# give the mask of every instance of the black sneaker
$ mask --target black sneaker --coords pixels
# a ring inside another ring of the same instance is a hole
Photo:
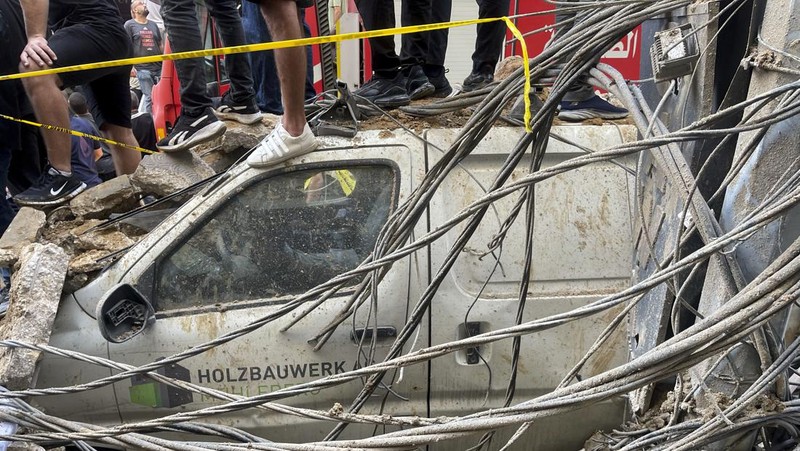
[[[221,119],[233,120],[248,125],[253,124],[261,120],[262,114],[256,104],[255,99],[251,98],[248,102],[242,103],[235,103],[229,90],[222,98],[219,106],[215,108],[215,114]]]
[[[403,70],[403,74],[407,78],[406,83],[406,87],[410,100],[418,100],[432,95],[435,91],[434,85],[430,83],[421,66],[417,65],[413,65]]]
[[[445,75],[449,70],[441,66],[434,66],[425,66],[424,70],[429,82],[433,85],[435,89],[432,95],[433,97],[442,98],[448,97],[452,93],[453,89]]]
[[[69,178],[63,175],[50,166],[47,169],[33,186],[13,197],[14,201],[19,205],[36,207],[55,206],[62,204],[73,198],[86,189],[86,184],[81,181],[74,173]]]
[[[370,101],[380,107],[385,108],[394,108],[407,105],[411,102],[406,87],[406,80],[402,73],[398,73],[392,78],[388,78],[375,74],[371,80],[353,93],[357,96]]]
[[[629,112],[624,108],[617,107],[594,94],[590,99],[578,102],[561,101],[560,106],[560,111],[557,118],[566,121],[580,121],[599,118],[612,120],[626,118]]]
[[[157,143],[157,147],[160,151],[167,152],[174,152],[186,150],[207,141],[211,140],[224,134],[227,126],[215,116],[211,108],[206,107],[201,115],[196,117],[185,115],[181,115],[171,132]]]
[[[473,72],[464,80],[462,88],[463,92],[469,92],[477,90],[483,88],[494,81],[493,73],[479,73]]]

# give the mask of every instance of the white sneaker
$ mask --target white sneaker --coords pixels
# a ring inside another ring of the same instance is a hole
[[[297,156],[304,155],[316,149],[317,145],[317,141],[308,124],[305,125],[303,132],[299,137],[292,137],[283,127],[281,122],[279,121],[275,128],[267,137],[263,139],[251,154],[247,157],[247,163],[252,167],[260,168],[274,165]]]

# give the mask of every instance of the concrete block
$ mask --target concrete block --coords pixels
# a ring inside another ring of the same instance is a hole
[[[131,177],[132,185],[141,193],[150,194],[161,197],[171,194],[213,175],[215,171],[192,151],[185,152],[151,154],[145,158]]]
[[[216,172],[223,172],[241,158],[243,154],[257,145],[274,127],[281,116],[266,114],[260,123],[246,125],[231,121],[227,122],[227,132],[218,140],[198,147],[194,151]]]
[[[0,324],[0,339],[21,341],[37,344],[48,344],[54,319],[57,311],[68,266],[69,258],[63,249],[53,244],[40,244],[36,243],[23,248],[20,257],[20,269],[13,274],[10,296],[11,300],[7,314]],[[18,349],[0,348],[0,384],[11,390],[20,390],[29,388],[40,352]]]
[[[227,130],[223,137],[219,151],[226,153],[235,152],[242,149],[247,150],[252,148],[260,142],[269,132],[272,128],[267,128],[264,124],[258,123],[251,125],[245,125],[229,121],[227,124]]]
[[[11,267],[17,261],[20,252],[22,248],[29,245],[34,242],[39,238],[46,223],[46,216],[44,212],[28,207],[23,207],[19,211],[6,231],[0,238],[0,266]]]
[[[70,207],[75,216],[86,218],[106,218],[112,213],[123,213],[138,207],[137,193],[128,175],[122,175],[98,185],[88,189],[73,199],[70,203]]]

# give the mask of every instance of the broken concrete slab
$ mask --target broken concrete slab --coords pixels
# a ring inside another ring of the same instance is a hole
[[[138,206],[137,191],[128,175],[122,175],[86,190],[70,202],[70,207],[75,216],[86,218],[105,218],[112,213],[121,213],[129,211]]]
[[[48,344],[69,263],[69,258],[64,250],[53,244],[41,244],[35,243],[23,248],[20,257],[20,269],[13,274],[10,296],[11,301],[6,315],[0,323],[0,338],[7,340],[16,340],[36,344]],[[0,384],[11,390],[21,390],[30,387],[40,352],[30,350],[2,348],[0,352]]]
[[[131,177],[131,181],[134,187],[141,193],[162,197],[176,192],[215,174],[212,168],[193,152],[162,153],[150,155],[143,159],[140,165]]]
[[[7,267],[12,267],[17,260],[21,249],[37,241],[46,223],[46,216],[44,212],[28,207],[23,207],[18,212],[4,234],[0,238],[0,266]]]
[[[245,125],[234,122],[227,122],[227,132],[223,135],[220,147],[220,152],[227,153],[235,152],[239,150],[247,150],[256,146],[267,134],[272,129],[267,127],[262,123],[258,123],[251,125]]]
[[[249,150],[256,146],[274,127],[280,119],[280,116],[265,114],[261,122],[251,125],[246,125],[231,121],[227,121],[227,131],[222,137],[212,142],[199,146],[195,150],[198,155],[217,172],[222,172],[234,164]]]
[[[115,252],[131,246],[136,243],[136,240],[132,239],[122,232],[113,228],[108,228],[104,229],[99,229],[88,231],[82,231],[78,233],[72,232],[76,249],[81,250],[102,250]]]
[[[100,249],[94,249],[79,255],[72,259],[69,264],[69,274],[74,277],[75,275],[88,273],[99,270],[106,266],[109,262],[102,260],[113,252]],[[72,281],[72,283],[80,283],[80,281]]]

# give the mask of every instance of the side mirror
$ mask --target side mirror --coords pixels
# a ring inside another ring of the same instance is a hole
[[[141,333],[149,324],[155,320],[155,314],[154,309],[148,300],[137,290],[129,284],[120,284],[111,289],[98,304],[96,312],[97,319],[101,334],[108,341],[115,343],[122,343]]]

